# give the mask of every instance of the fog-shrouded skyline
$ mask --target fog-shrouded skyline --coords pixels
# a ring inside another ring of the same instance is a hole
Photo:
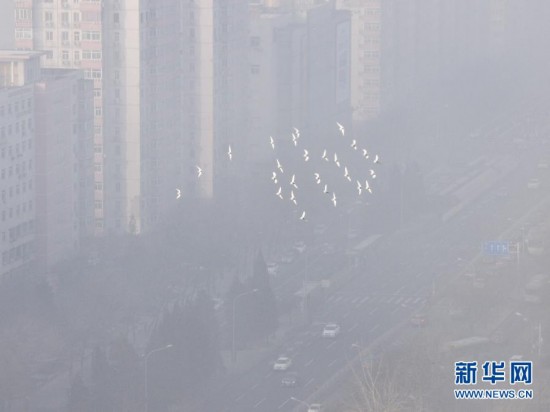
[[[541,0],[4,0],[0,5],[0,412],[192,411],[221,412],[290,411],[295,412],[549,410],[549,267],[550,107],[549,90],[550,2]]]

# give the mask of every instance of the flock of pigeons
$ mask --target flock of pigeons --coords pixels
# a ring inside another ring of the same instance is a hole
[[[282,200],[286,200],[283,194],[283,187],[280,183],[284,170],[280,160],[276,157],[276,170],[272,171],[271,181],[279,187],[274,194]],[[359,195],[366,191],[372,194],[372,190],[368,179],[376,179],[376,171],[372,168],[368,170],[369,174],[368,178],[360,179],[355,179],[356,185],[356,189]],[[326,195],[332,195],[330,199],[334,207],[337,207],[337,197],[335,191],[329,191],[328,184],[324,183],[319,172],[315,171],[313,175],[315,183],[323,187],[322,193]],[[331,157],[334,163],[337,168],[343,169],[343,176],[349,183],[353,180],[347,166],[342,166],[336,152],[335,151]],[[296,175],[292,173],[289,183],[291,187],[287,198],[295,205],[297,205],[297,200],[294,190],[299,188],[296,182]],[[367,149],[362,149],[362,157],[367,160],[371,159],[373,164],[381,164],[379,154],[375,154],[372,159]],[[300,136],[300,130],[294,127],[291,134],[293,146],[298,147]],[[302,156],[305,163],[310,161],[310,151],[304,147]],[[331,162],[327,149],[323,149],[320,158],[326,162]],[[343,125],[337,122],[336,124],[342,137],[345,137],[345,129]],[[357,140],[353,139],[350,145],[351,150],[358,151]],[[275,150],[275,140],[270,135],[269,140],[272,150]],[[302,210],[299,219],[306,222],[306,211]]]
[[[279,199],[284,200],[283,192],[283,188],[279,181],[284,172],[281,162],[276,157],[276,169],[272,173],[271,179],[274,184],[279,186],[275,193]],[[375,179],[377,175],[374,169],[368,169],[369,177],[361,179],[355,179],[356,183],[356,189],[359,196],[364,192],[373,193],[368,179]],[[313,175],[315,183],[323,187],[322,193],[326,195],[332,195],[330,199],[335,208],[337,206],[337,197],[334,191],[329,191],[327,184],[322,181],[320,173],[314,171]],[[296,182],[296,175],[292,173],[289,184],[291,187],[288,198],[296,207],[298,204],[294,190],[299,188]],[[300,130],[294,127],[291,134],[292,144],[296,147],[298,146],[300,137]],[[343,177],[349,182],[353,181],[347,166],[343,166]],[[337,153],[335,151],[331,157],[336,167],[342,169]],[[324,148],[320,157],[324,162],[330,162],[328,150]],[[309,150],[304,148],[302,157],[305,163],[310,161],[310,154]],[[371,159],[368,149],[362,148],[362,157],[366,160]],[[358,151],[357,141],[353,138],[349,147],[354,151]],[[341,136],[345,138],[345,127],[336,121]],[[372,163],[376,165],[381,163],[379,155],[375,154],[372,158]],[[196,165],[197,178],[201,178],[203,171],[201,167]],[[276,148],[275,140],[270,136],[269,141],[272,151]],[[231,161],[233,156],[231,147],[229,144],[227,154],[229,161]],[[299,217],[300,220],[306,221],[306,212],[304,209]],[[181,190],[176,188],[176,197],[178,200],[181,196]]]

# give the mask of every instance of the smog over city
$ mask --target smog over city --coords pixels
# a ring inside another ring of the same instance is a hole
[[[550,242],[550,1],[538,0],[4,0],[0,1],[0,412],[485,412],[550,410]]]

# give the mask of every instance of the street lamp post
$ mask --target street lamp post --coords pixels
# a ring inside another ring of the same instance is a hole
[[[242,293],[238,295],[233,299],[232,324],[232,361],[235,362],[236,358],[235,337],[235,328],[236,310],[235,312],[236,307],[236,303],[238,299],[249,294],[255,293],[259,290],[257,289],[253,289],[253,290],[245,292]]]
[[[162,351],[170,348],[174,345],[170,344],[169,344],[168,345],[155,349],[151,350],[146,356],[145,354],[145,364],[144,368],[145,380],[145,396],[146,408],[146,412],[150,411],[149,410],[148,405],[149,407],[148,386],[148,360],[150,356],[154,353]]]

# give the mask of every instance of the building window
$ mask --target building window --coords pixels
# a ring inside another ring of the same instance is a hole
[[[255,48],[260,47],[260,37],[258,36],[252,36],[250,39],[250,46]]]
[[[67,31],[62,31],[62,41],[67,42],[69,41],[69,32]]]
[[[65,50],[63,50],[62,53],[62,60],[69,60],[69,51]]]
[[[53,13],[50,11],[45,11],[44,16],[44,21],[47,22],[53,22]]]
[[[114,13],[113,16],[113,22],[116,24],[120,23],[119,22],[119,13],[117,12],[118,13]]]

